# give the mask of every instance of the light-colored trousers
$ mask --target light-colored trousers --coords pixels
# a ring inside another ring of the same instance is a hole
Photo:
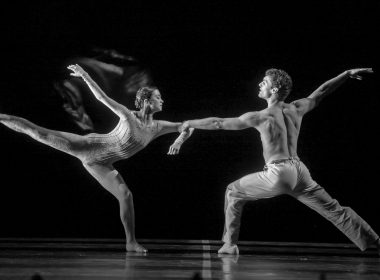
[[[312,179],[309,171],[305,165],[300,161],[298,157],[292,157],[288,159],[277,160],[265,165],[264,171],[250,174],[230,184],[227,188],[225,195],[225,224],[223,236],[223,241],[226,243],[236,244],[238,239],[240,227],[241,216],[244,204],[248,201],[252,201],[260,199],[269,198],[284,194],[290,195],[317,212],[331,222],[341,231],[358,247],[362,250],[364,250],[374,243],[379,237],[365,221],[354,211],[350,208],[341,206],[338,201],[334,199],[319,185]]]

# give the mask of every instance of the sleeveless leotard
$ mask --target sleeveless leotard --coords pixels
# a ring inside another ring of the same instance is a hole
[[[120,119],[117,125],[110,133],[104,134],[91,133],[85,136],[87,139],[88,147],[90,147],[84,154],[82,161],[88,164],[101,163],[99,164],[113,163],[119,160],[126,159],[132,156],[147,146],[154,138],[158,129],[158,122],[155,120],[153,127],[149,127],[143,126],[134,114],[130,113],[126,118]]]

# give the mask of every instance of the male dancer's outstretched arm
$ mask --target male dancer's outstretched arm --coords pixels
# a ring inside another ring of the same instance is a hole
[[[363,78],[359,74],[368,73],[373,73],[372,68],[359,68],[345,71],[339,75],[327,81],[320,86],[311,94],[306,98],[300,99],[292,102],[297,108],[299,114],[303,115],[315,108],[321,101],[324,98],[341,86],[348,78],[354,78],[360,80]],[[183,130],[190,127],[198,129],[211,130],[240,130],[252,127],[257,127],[260,123],[260,112],[249,112],[247,113],[235,118],[223,118],[213,117],[201,119],[186,121],[183,124]]]
[[[348,78],[352,78],[360,80],[362,79],[361,74],[366,73],[373,73],[372,68],[359,68],[355,69],[347,70],[335,77],[325,82],[320,86],[306,98],[300,99],[291,103],[296,106],[298,113],[302,116],[307,113],[314,109],[324,98],[333,92],[345,82]]]
[[[183,129],[192,128],[207,130],[241,130],[249,128],[258,126],[260,122],[260,112],[248,112],[238,117],[232,118],[225,118],[213,117],[202,119],[184,121],[183,125]]]

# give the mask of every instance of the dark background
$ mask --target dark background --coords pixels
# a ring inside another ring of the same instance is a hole
[[[264,108],[267,103],[257,98],[257,85],[268,67],[284,68],[293,78],[294,90],[288,101],[307,96],[320,84],[347,69],[359,67],[373,67],[376,72],[360,81],[349,80],[304,119],[299,142],[299,155],[312,172],[313,178],[343,205],[349,205],[370,223],[376,231],[380,233],[378,182],[378,130],[379,92],[378,88],[379,44],[379,1],[370,1],[292,4],[263,1],[259,3],[244,4],[214,1],[193,2],[189,1],[151,3],[142,1],[97,2],[69,1],[49,1],[23,5],[14,3],[3,9],[1,19],[1,75],[0,112],[21,116],[48,128],[75,132],[51,90],[51,83],[64,60],[95,46],[114,49],[137,58],[149,68],[165,102],[164,111],[154,117],[174,121],[212,116],[229,117]],[[220,239],[223,227],[223,200],[225,187],[231,182],[251,172],[259,171],[264,164],[259,136],[253,129],[240,131],[196,131],[175,158],[165,155],[168,148],[177,135],[167,135],[158,139],[132,158],[115,164],[134,194],[137,238]],[[124,238],[119,218],[117,201],[86,173],[78,160],[41,144],[0,125],[0,152],[1,170],[0,197],[0,237],[91,237]],[[339,242],[349,241],[326,220],[288,196],[246,204],[240,240]]]

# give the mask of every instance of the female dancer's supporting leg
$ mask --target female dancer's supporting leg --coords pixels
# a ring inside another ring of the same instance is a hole
[[[125,230],[127,243],[126,247],[127,251],[145,252],[148,251],[136,242],[134,228],[134,210],[132,194],[125,183],[123,179],[111,165],[95,165],[83,164],[86,169],[101,185],[118,199],[120,207],[120,215]],[[88,148],[86,145],[86,138],[83,136],[70,133],[47,129],[39,126],[23,118],[4,114],[0,114],[0,122],[6,126],[13,130],[27,135],[39,142],[74,156],[80,159]]]
[[[133,196],[131,192],[124,181],[122,177],[118,172],[112,165],[88,164],[84,164],[84,166],[91,175],[107,190],[115,197],[118,199],[120,207],[120,217],[125,230],[126,238],[126,251],[147,252],[145,248],[138,244],[135,238],[135,220],[133,200]]]

